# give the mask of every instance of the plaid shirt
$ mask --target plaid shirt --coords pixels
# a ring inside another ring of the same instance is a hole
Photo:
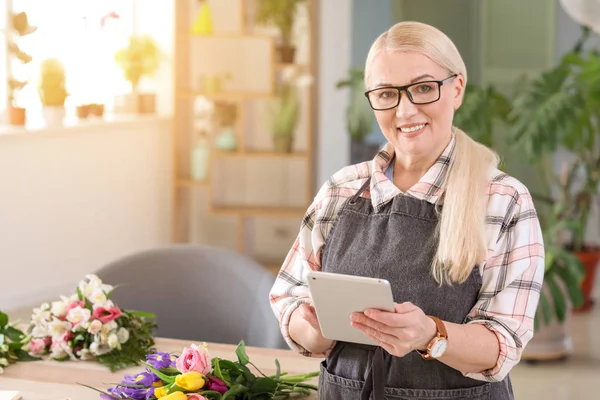
[[[488,187],[489,198],[486,231],[488,247],[487,259],[479,266],[483,283],[476,303],[469,314],[465,322],[483,324],[497,335],[500,346],[500,354],[496,366],[489,370],[465,374],[471,378],[484,381],[501,381],[519,361],[524,347],[533,336],[534,320],[544,273],[544,253],[542,233],[531,196],[526,187],[513,177],[496,170]],[[290,347],[306,356],[323,357],[327,354],[312,354],[290,339],[288,326],[291,314],[301,303],[310,303],[309,292],[305,280],[305,273],[310,269],[321,270],[321,250],[343,204],[348,198],[355,194],[367,178],[371,176],[370,190],[362,194],[369,197],[375,210],[402,192],[384,175],[395,149],[388,143],[372,161],[346,167],[337,172],[322,186],[308,210],[302,222],[300,231],[287,256],[270,294],[271,305],[280,322],[282,333]],[[408,190],[406,194],[435,204],[445,190],[441,186],[454,153],[455,139],[453,138],[436,162],[417,183]]]

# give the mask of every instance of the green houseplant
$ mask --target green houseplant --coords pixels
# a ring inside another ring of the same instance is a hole
[[[273,24],[278,28],[280,35],[280,42],[277,47],[279,61],[283,63],[291,63],[294,61],[295,47],[292,42],[292,35],[298,4],[303,3],[305,0],[257,0],[256,18],[256,22],[263,25]]]
[[[293,141],[293,135],[300,116],[301,105],[298,90],[296,84],[293,80],[282,83],[276,96],[273,100],[273,105],[270,111],[270,120],[274,143],[274,147],[277,152],[281,152],[288,153],[292,151]]]
[[[158,69],[160,62],[160,52],[154,40],[149,35],[132,35],[129,39],[128,45],[118,51],[115,55],[115,60],[118,66],[122,69],[124,77],[131,84],[134,104],[134,108],[140,113],[153,113],[155,106],[155,93],[140,93],[139,86],[142,78],[154,75]]]
[[[574,272],[565,276],[578,277],[577,271],[586,268],[582,285],[584,299],[580,298],[573,293],[571,299],[575,307],[581,306],[585,309],[591,306],[590,296],[597,266],[600,256],[600,248],[585,241],[586,229],[589,223],[592,204],[597,195],[600,181],[600,54],[598,50],[584,51],[584,45],[592,32],[587,28],[583,28],[581,38],[572,50],[563,57],[558,65],[527,84],[515,100],[512,115],[514,122],[511,137],[515,145],[524,149],[532,162],[549,164],[556,150],[564,150],[569,153],[562,161],[559,173],[553,173],[551,168],[546,168],[545,178],[549,187],[557,193],[542,200],[554,204],[553,218],[565,222],[557,227],[552,240],[558,248],[566,250],[577,256],[561,262],[564,268],[569,268]],[[552,295],[558,317],[564,316],[565,301],[559,295]],[[548,272],[561,271],[558,265],[550,265]],[[549,274],[547,281],[551,281],[555,275]],[[550,262],[560,263],[551,258]]]
[[[68,95],[66,87],[66,74],[64,66],[60,60],[54,58],[50,58],[43,61],[40,65],[40,78],[38,88],[40,99],[43,105],[44,120],[47,126],[62,125],[65,114],[65,102]]]

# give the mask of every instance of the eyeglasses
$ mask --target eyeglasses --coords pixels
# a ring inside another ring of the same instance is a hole
[[[457,73],[445,79],[440,81],[435,80],[418,82],[409,85],[401,86],[388,86],[370,90],[364,93],[367,98],[372,109],[379,111],[393,109],[399,105],[402,91],[406,92],[410,101],[414,104],[420,105],[433,103],[439,100],[441,96],[441,86],[455,78]]]

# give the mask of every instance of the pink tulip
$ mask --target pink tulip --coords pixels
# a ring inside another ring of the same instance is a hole
[[[38,355],[45,349],[46,345],[45,341],[42,339],[32,339],[29,345],[29,353],[32,355],[36,356]]]
[[[207,352],[204,348],[200,348],[192,343],[191,348],[186,347],[181,355],[177,358],[176,365],[177,369],[182,373],[193,371],[197,371],[206,376],[210,372],[211,364],[210,359]]]
[[[114,306],[113,307],[107,308],[101,307],[97,307],[93,312],[93,317],[99,320],[103,323],[107,323],[113,321],[121,316],[121,311],[118,307]]]
[[[188,396],[188,400],[208,400],[207,398],[199,394],[194,393],[186,395]]]

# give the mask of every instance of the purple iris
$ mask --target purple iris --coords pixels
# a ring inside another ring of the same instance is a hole
[[[152,398],[155,398],[154,393],[156,387],[150,387],[147,391],[145,399],[148,400]]]
[[[167,368],[173,365],[169,353],[163,352],[158,352],[154,350],[146,356],[148,362],[152,367],[156,369]]]
[[[115,387],[111,387],[107,389],[107,393],[111,394],[110,395],[100,394],[100,397],[104,400],[113,400],[116,398],[122,398],[123,396],[123,392],[124,388],[116,386]]]
[[[134,380],[130,384],[128,381],[127,384],[142,385],[146,387],[147,388],[152,386],[154,382],[158,382],[160,380],[154,373],[150,372],[143,372],[138,374],[133,377],[130,377]]]
[[[225,382],[217,378],[211,376],[208,381],[207,384],[208,390],[216,391],[222,394],[226,393],[228,389],[228,388]]]
[[[127,397],[122,396],[122,397],[130,399],[139,400],[146,400],[146,394],[148,390],[149,389],[143,388],[123,388],[123,394],[127,396]]]

